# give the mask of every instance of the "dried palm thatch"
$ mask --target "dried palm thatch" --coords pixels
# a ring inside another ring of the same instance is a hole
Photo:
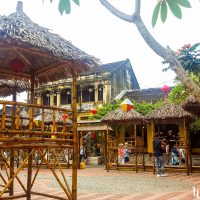
[[[72,73],[81,73],[99,65],[99,60],[89,55],[75,46],[70,42],[58,35],[51,32],[46,28],[42,27],[30,20],[30,19],[23,11],[23,5],[21,1],[18,1],[16,12],[11,14],[8,16],[0,16],[0,79],[12,79],[14,78],[22,80],[24,79],[29,80],[34,78],[38,83],[44,83],[64,79],[72,76]],[[10,63],[16,58],[23,62],[23,66],[13,69]]]
[[[191,96],[189,96],[183,103],[182,105],[181,105],[183,109],[195,115],[200,116],[200,101],[198,101],[195,97]]]
[[[0,80],[0,97],[5,97],[19,93],[30,90],[30,84],[31,83],[22,81],[16,80]]]
[[[147,120],[148,119],[166,119],[183,118],[191,118],[195,116],[193,116],[182,108],[181,106],[177,105],[167,102],[162,106],[152,111],[145,116]]]
[[[124,122],[128,122],[137,123],[146,122],[146,121],[144,116],[133,109],[132,109],[127,112],[126,112],[120,107],[116,109],[107,113],[103,118],[102,121],[104,122],[113,123]]]

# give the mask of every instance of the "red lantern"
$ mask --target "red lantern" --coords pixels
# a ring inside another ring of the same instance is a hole
[[[63,120],[68,118],[69,117],[68,114],[63,115],[65,114],[62,115]]]
[[[161,88],[162,92],[166,93],[169,92],[170,88],[169,86],[165,85]]]
[[[91,134],[91,139],[94,139],[96,135],[95,134],[93,131]]]
[[[16,72],[22,71],[24,69],[25,65],[25,63],[21,60],[18,58],[14,58],[16,59],[12,59],[10,62],[10,67]]]
[[[97,109],[96,108],[92,108],[91,111],[92,114],[96,114],[97,113]]]

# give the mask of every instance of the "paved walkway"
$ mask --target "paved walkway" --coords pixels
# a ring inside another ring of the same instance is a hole
[[[176,173],[171,174],[167,177],[161,177],[157,178],[152,172],[140,172],[136,173],[133,171],[120,171],[112,170],[108,172],[102,168],[90,168],[82,169],[78,170],[78,200],[146,200],[188,200],[195,199],[193,196],[192,187],[196,182],[200,182],[200,173],[196,173],[188,176],[184,173]],[[38,175],[36,182],[33,188],[33,191],[42,192],[63,196],[64,192],[60,188],[60,187],[50,171],[46,169],[42,169]],[[64,172],[67,176],[70,185],[71,183],[71,170],[64,169]],[[37,196],[32,196],[32,200],[46,200],[51,198]],[[23,170],[19,176],[22,181],[26,179],[26,170]],[[16,194],[22,191],[20,186],[15,190]],[[21,200],[25,200],[25,198],[20,198]]]

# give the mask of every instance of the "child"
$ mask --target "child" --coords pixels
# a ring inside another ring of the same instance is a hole
[[[123,144],[119,144],[118,149],[118,164],[124,164],[124,148]]]
[[[124,150],[124,162],[127,163],[129,162],[129,154],[128,143],[125,143]]]

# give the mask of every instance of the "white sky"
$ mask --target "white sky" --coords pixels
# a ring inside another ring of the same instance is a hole
[[[173,80],[175,76],[174,71],[162,72],[163,67],[161,58],[154,53],[147,45],[141,37],[134,24],[131,24],[121,20],[111,14],[100,4],[98,0],[80,0],[81,6],[79,7],[72,2],[72,11],[70,15],[65,14],[61,16],[57,8],[58,0],[54,0],[53,4],[49,3],[50,0],[37,0],[23,0],[24,7],[24,11],[30,18],[34,22],[44,27],[48,28],[53,32],[59,34],[67,40],[70,40],[76,46],[87,53],[92,55],[100,59],[102,63],[107,63],[122,60],[129,58],[141,88],[161,87],[165,84],[169,85],[173,85]],[[167,21],[163,24],[159,18],[154,30],[151,26],[151,17],[156,1],[157,0],[142,0],[142,10],[141,14],[144,21],[149,30],[156,39],[165,47],[168,45],[171,49],[175,50],[188,43],[193,44],[199,42],[200,32],[199,26],[200,12],[200,2],[197,0],[190,0],[193,9],[182,8],[183,16],[182,20],[177,19],[169,12]],[[134,0],[110,0],[110,2],[121,10],[128,14],[132,14],[134,7]],[[0,15],[8,15],[15,11],[17,0],[1,0]],[[23,94],[21,100],[26,98]]]

